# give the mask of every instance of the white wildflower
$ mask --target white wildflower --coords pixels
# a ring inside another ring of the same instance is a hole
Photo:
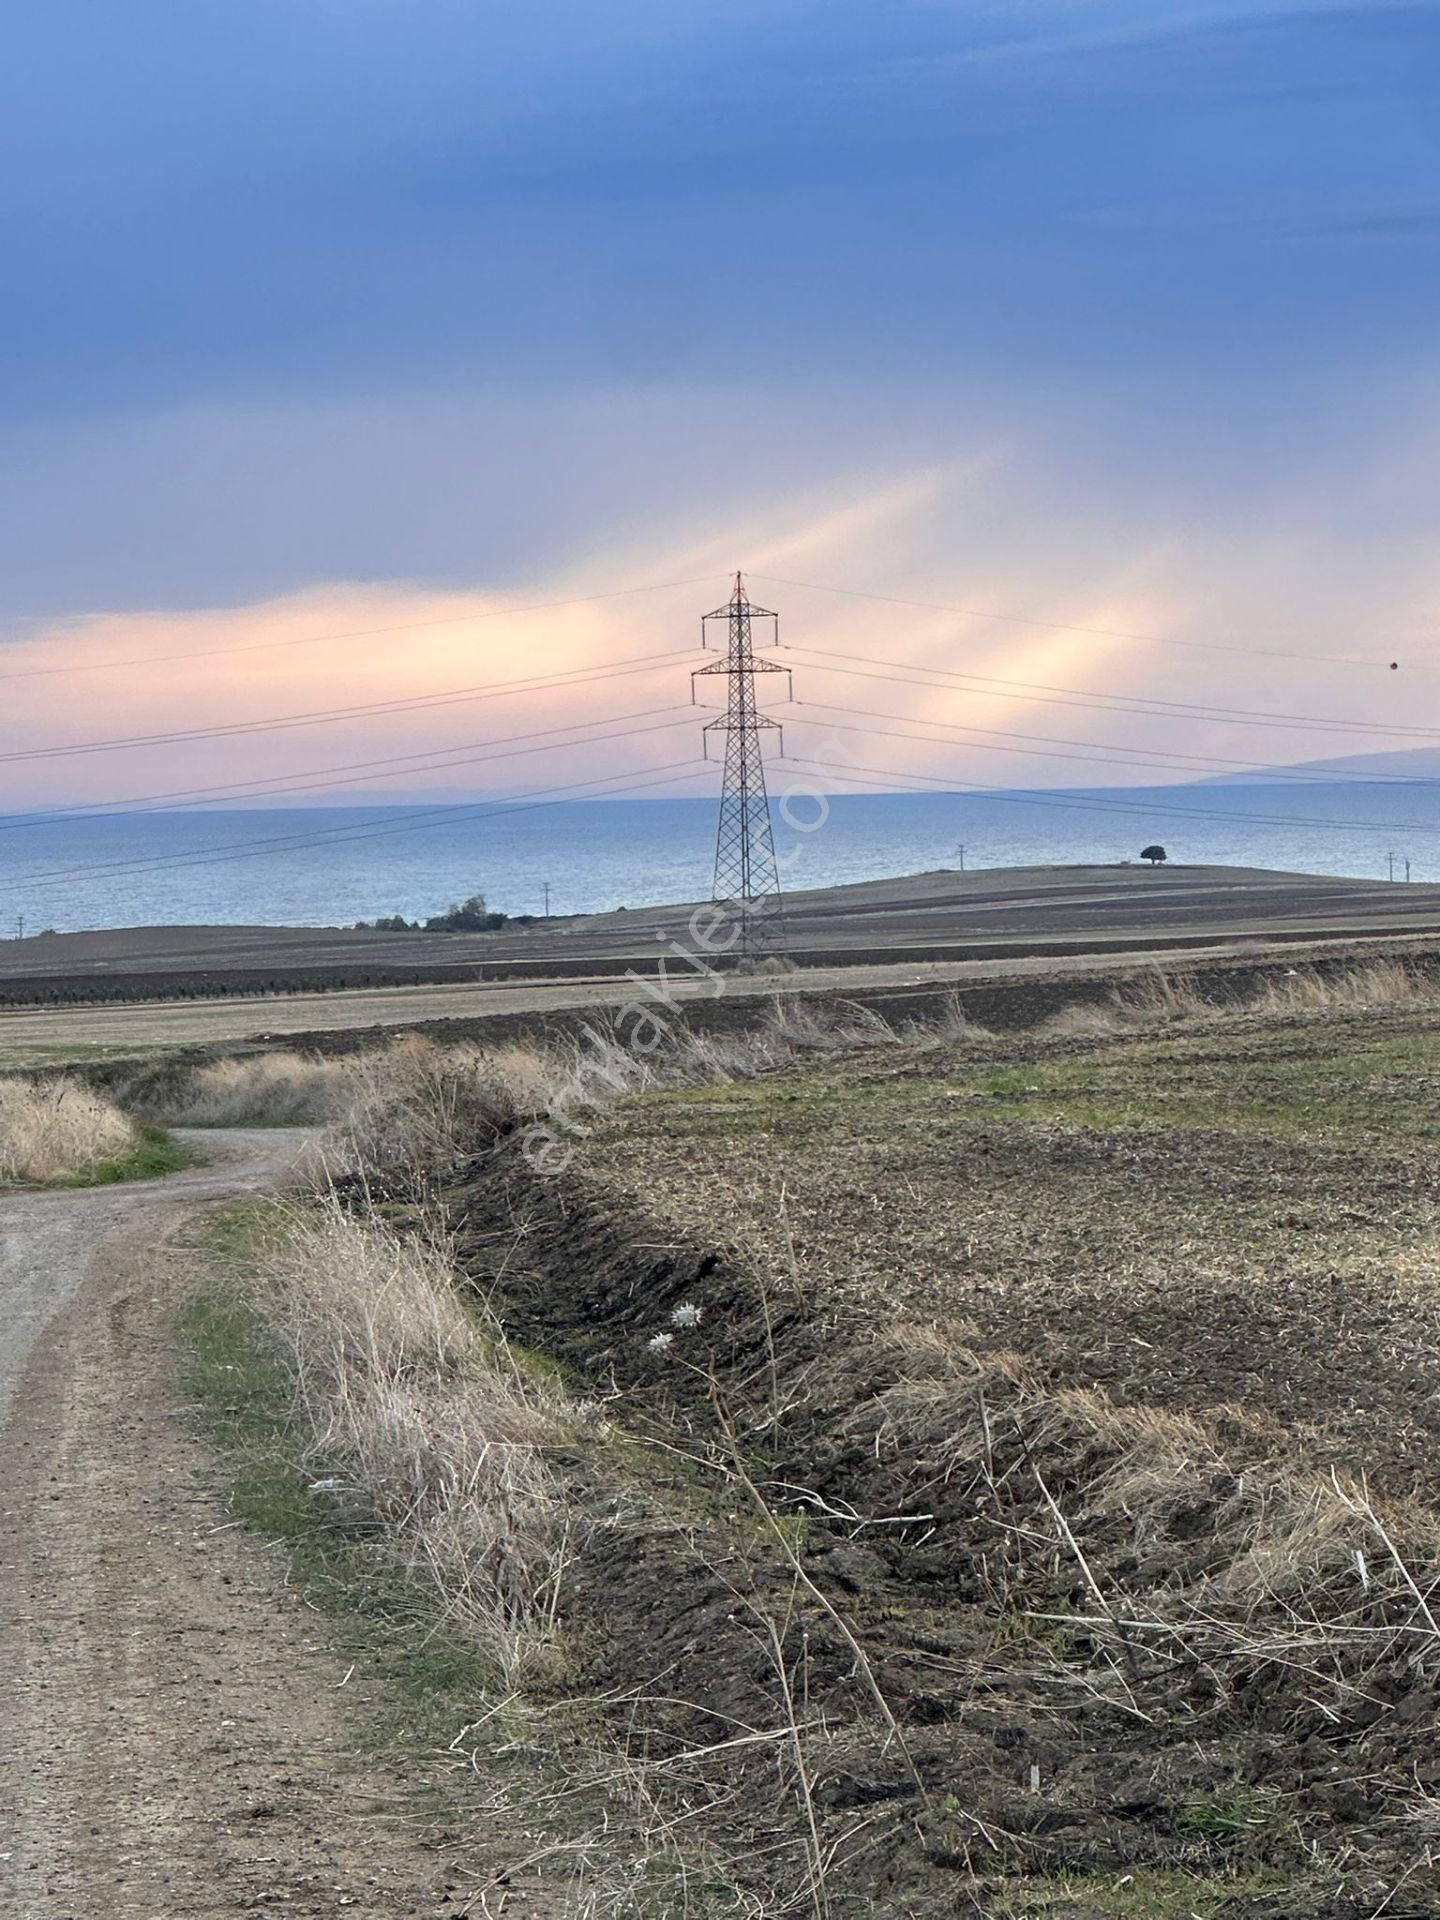
[[[702,1318],[702,1309],[695,1305],[687,1302],[676,1307],[671,1314],[672,1325],[678,1328],[689,1328],[697,1326]]]
[[[650,1350],[655,1353],[663,1353],[672,1346],[674,1337],[671,1332],[665,1331],[653,1335],[647,1343]]]

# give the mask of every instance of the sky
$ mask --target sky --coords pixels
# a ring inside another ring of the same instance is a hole
[[[1120,756],[1258,763],[1417,743],[1440,718],[1440,329],[1440,7],[1193,0],[765,1],[537,0],[523,10],[458,0],[11,0],[0,95],[0,802],[58,805],[289,779],[405,756],[478,757],[434,777],[373,770],[336,793],[512,787],[658,766],[694,748],[689,719],[625,742],[597,738],[689,699],[687,646],[739,566],[794,647],[1009,681],[1010,688],[866,681],[796,651],[796,693],[814,709],[911,715],[972,733],[953,747],[870,742],[886,765],[1026,786],[1165,778]],[[120,749],[99,743],[594,669],[674,649],[640,673],[411,711]],[[1361,723],[1382,735],[1036,703],[1036,685]],[[479,759],[508,739],[585,721],[586,735],[511,763]],[[975,729],[1045,736],[1025,758]]]

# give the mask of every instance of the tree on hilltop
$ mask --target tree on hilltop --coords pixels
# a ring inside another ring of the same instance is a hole
[[[477,893],[462,902],[452,904],[444,913],[433,915],[423,921],[406,919],[403,915],[384,916],[372,922],[359,921],[355,923],[355,930],[390,932],[433,931],[497,931],[506,925],[509,917],[505,913],[490,910],[483,895]]]
[[[1152,844],[1141,850],[1140,858],[1150,863],[1153,867],[1165,863],[1168,857],[1165,848],[1158,844]]]
[[[489,910],[484,895],[476,893],[461,903],[453,904],[445,913],[429,917],[425,923],[425,931],[494,931],[506,925],[507,915]]]

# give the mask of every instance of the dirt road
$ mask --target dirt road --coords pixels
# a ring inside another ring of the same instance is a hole
[[[232,1041],[398,1028],[588,1010],[613,1012],[646,993],[634,980],[486,982],[460,986],[431,984],[210,1000],[144,1001],[132,1004],[0,1009],[0,1067],[47,1065],[58,1059]],[[790,975],[724,976],[724,999],[742,1001],[832,991],[856,994],[915,986],[966,988],[1004,981],[1120,974],[1157,965],[1189,967],[1240,956],[1293,955],[1297,949],[1281,942],[1229,940],[1122,955],[1106,952],[980,960],[805,967]],[[707,1003],[715,998],[715,983],[673,964],[664,978],[665,994],[674,1002]],[[1304,944],[1304,962],[1353,949],[1350,941],[1315,940]],[[1368,951],[1405,946],[1398,935],[1367,939]],[[661,978],[653,964],[640,976],[653,989]]]
[[[281,1594],[280,1564],[235,1529],[202,1478],[177,1387],[171,1315],[193,1281],[193,1255],[175,1242],[201,1204],[276,1183],[304,1136],[279,1130],[202,1135],[209,1163],[165,1181],[98,1190],[6,1195],[0,1210],[0,1728],[0,1913],[12,1920],[176,1920],[267,1913],[388,1920],[449,1914],[442,1863],[384,1815],[387,1782],[355,1764],[353,1711],[369,1685],[326,1652],[324,1622]]]

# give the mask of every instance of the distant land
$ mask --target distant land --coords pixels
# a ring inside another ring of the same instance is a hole
[[[1328,774],[1339,780],[1377,776],[1418,781],[1440,778],[1440,745],[1355,755],[1289,764],[1272,769],[1207,776],[1196,785],[1256,785],[1283,781],[1296,774]]]
[[[1328,775],[1339,781],[1379,776],[1397,780],[1426,781],[1440,779],[1440,749],[1439,745],[1284,764],[1273,768],[1206,776],[1190,782],[1179,780],[1162,784],[1180,786],[1246,786],[1290,783],[1296,775]],[[338,791],[302,796],[286,796],[278,802],[283,808],[352,806],[366,809],[413,806],[492,805],[526,797],[523,789],[485,793],[453,786],[392,791]],[[1076,783],[1055,791],[1111,791],[1107,783]],[[258,809],[265,808],[268,796],[256,795],[251,804]],[[967,782],[957,777],[954,791],[964,794]],[[577,798],[603,799],[622,796],[599,794]],[[1124,786],[1112,790],[1124,793]]]
[[[1267,769],[1207,776],[1190,781],[1180,779],[1159,783],[1168,786],[1244,786],[1293,783],[1294,775],[1328,775],[1339,781],[1379,776],[1397,780],[1427,781],[1440,779],[1440,747],[1425,747],[1286,764]],[[502,805],[529,798],[529,789],[479,791],[455,786],[388,790],[338,790],[298,794],[238,796],[221,810],[294,810],[348,808],[367,810],[411,807],[484,806]],[[1131,786],[1076,782],[1054,790],[1058,792],[1126,792]],[[627,795],[602,793],[576,795],[576,800],[624,799]],[[971,790],[964,779],[957,777],[953,791],[962,795]],[[713,799],[704,795],[675,796],[714,805]]]

